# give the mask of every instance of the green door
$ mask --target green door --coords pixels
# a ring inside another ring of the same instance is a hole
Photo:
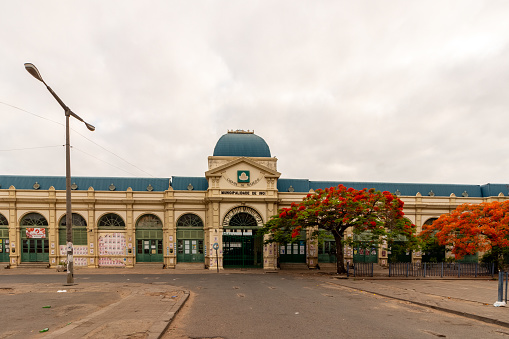
[[[225,230],[223,237],[223,267],[263,267],[262,256],[263,255],[262,248],[262,238],[255,235],[252,230],[237,230],[233,231]]]
[[[306,263],[306,240],[301,240],[293,243],[289,243],[280,245],[280,262],[285,263]]]
[[[6,228],[1,228],[0,226],[0,262],[9,262],[9,250],[10,250],[9,246],[8,229]]]
[[[0,262],[9,262],[9,239],[7,238],[0,238]]]
[[[32,239],[22,239],[22,245],[21,262],[49,262],[49,244],[48,240],[43,238],[42,239],[36,238],[37,239],[30,238]]]
[[[333,240],[328,240],[328,239],[323,241],[323,243],[318,245],[318,262],[321,263],[336,263],[337,260],[336,255],[336,242]]]
[[[137,239],[137,247],[136,258],[137,262],[163,262],[163,246],[162,239]]]
[[[177,245],[177,262],[204,262],[204,243],[202,239],[179,239]]]
[[[358,248],[354,248],[354,252],[353,259],[354,263],[377,263],[378,261],[378,252],[377,248],[373,247],[371,248],[367,247],[367,248],[360,247]]]

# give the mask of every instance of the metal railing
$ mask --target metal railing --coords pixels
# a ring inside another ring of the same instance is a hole
[[[374,264],[372,263],[355,263],[351,265],[348,261],[347,264],[347,278],[351,275],[355,277],[373,277],[373,270]]]
[[[459,278],[464,277],[471,277],[494,276],[494,263],[443,263],[389,263],[389,277],[455,277]]]

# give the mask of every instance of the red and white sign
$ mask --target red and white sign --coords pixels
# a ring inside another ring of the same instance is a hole
[[[26,228],[26,234],[27,238],[46,238],[46,229],[44,228]]]

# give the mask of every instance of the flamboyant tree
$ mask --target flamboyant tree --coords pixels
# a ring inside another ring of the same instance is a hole
[[[419,235],[424,241],[428,241],[436,239],[440,245],[448,246],[458,260],[468,254],[474,254],[478,252],[488,252],[494,250],[498,255],[499,265],[503,261],[502,254],[503,250],[509,247],[509,201],[499,202],[494,202],[475,204],[464,204],[459,206],[451,213],[442,215],[430,225],[424,225],[422,231]]]
[[[301,233],[309,229],[308,235],[315,238],[322,232],[328,232],[334,237],[336,245],[337,274],[346,272],[344,264],[344,243],[354,246],[360,245],[360,237],[362,233],[362,242],[374,247],[383,241],[388,247],[396,241],[404,239],[406,245],[410,249],[416,246],[415,227],[408,219],[404,218],[403,203],[398,197],[388,192],[382,192],[371,189],[357,190],[340,185],[336,187],[317,190],[313,193],[309,193],[300,203],[292,203],[290,207],[278,210],[278,215],[273,216],[263,227],[263,233],[271,235],[267,242],[285,243],[295,241],[300,237]],[[351,227],[354,236],[345,239],[345,233]]]

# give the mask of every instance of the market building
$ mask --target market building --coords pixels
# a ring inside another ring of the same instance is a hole
[[[167,268],[177,268],[181,265],[194,265],[208,269],[235,267],[257,267],[275,271],[283,263],[301,263],[310,267],[335,261],[333,242],[320,243],[305,237],[293,244],[264,244],[257,231],[278,209],[299,201],[308,193],[319,188],[343,185],[357,189],[372,188],[397,194],[405,203],[404,214],[419,228],[464,203],[477,203],[507,199],[509,185],[501,184],[469,185],[323,181],[284,178],[277,170],[277,157],[272,157],[268,143],[253,132],[237,130],[228,132],[217,141],[212,156],[208,156],[208,168],[203,177],[135,178],[115,177],[72,177],[72,193],[74,265],[84,267],[132,267],[141,263],[157,263]],[[66,260],[66,222],[65,177],[25,176],[0,175],[0,263],[5,266],[15,267],[29,263],[41,263],[53,267]],[[386,265],[390,255],[389,251],[379,248],[344,248],[347,261],[370,261]],[[423,253],[411,253],[408,260],[423,261]]]

